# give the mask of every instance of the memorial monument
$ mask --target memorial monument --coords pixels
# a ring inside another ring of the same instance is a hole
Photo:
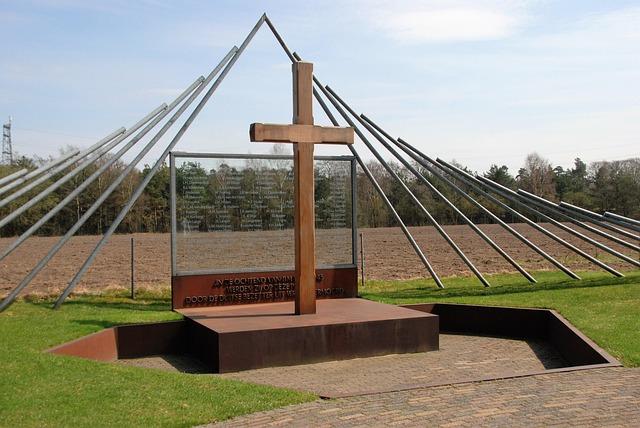
[[[174,152],[171,158],[172,190],[172,253],[174,268],[172,283],[172,307],[186,317],[188,348],[215,371],[220,372],[395,353],[428,351],[438,349],[438,319],[435,315],[357,298],[357,269],[355,261],[355,158],[347,157],[351,164],[350,185],[352,210],[349,248],[351,259],[349,265],[316,269],[316,203],[314,153],[314,144],[354,144],[354,130],[350,127],[326,127],[314,125],[312,106],[313,64],[295,61],[292,66],[293,86],[293,123],[284,125],[255,123],[250,126],[250,139],[254,142],[293,143],[293,236],[286,235],[287,214],[283,210],[258,213],[272,198],[273,176],[283,169],[250,166],[241,172],[229,164],[221,164],[208,175],[201,165],[185,164],[191,172],[181,175],[182,189],[183,233],[197,229],[214,244],[208,249],[223,258],[236,247],[255,243],[264,252],[280,252],[281,248],[263,245],[260,236],[275,229],[278,234],[269,236],[285,248],[287,240],[294,240],[294,270],[262,268],[258,270],[234,267],[220,272],[181,273],[177,271],[178,222],[176,218],[176,158],[191,156]],[[225,183],[217,185],[213,201],[223,200],[222,207],[198,202],[206,186],[211,186],[211,180]],[[242,190],[249,175],[258,180],[252,188],[267,189],[262,196],[260,190]],[[267,160],[275,157],[245,155],[246,161]],[[205,251],[204,240],[196,241],[194,254]],[[240,155],[212,155],[226,160]],[[249,198],[254,201],[246,209],[241,210]],[[231,238],[236,233],[243,237]],[[234,172],[239,175],[234,182]]]

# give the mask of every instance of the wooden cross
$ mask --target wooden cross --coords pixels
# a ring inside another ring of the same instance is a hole
[[[354,129],[349,127],[331,127],[315,126],[312,111],[312,82],[313,64],[305,62],[292,63],[293,85],[293,124],[285,125],[254,123],[250,125],[250,138],[252,142],[269,142],[292,143],[294,147],[294,196],[295,272],[295,313],[299,315],[304,314],[314,314],[316,309],[315,234],[314,193],[314,144],[354,144]]]

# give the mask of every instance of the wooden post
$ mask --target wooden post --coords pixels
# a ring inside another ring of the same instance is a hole
[[[295,273],[295,314],[312,314],[316,312],[315,261],[315,227],[314,174],[314,144],[294,143],[294,195]],[[313,67],[311,63],[296,62],[292,64],[293,86],[293,123],[303,125],[313,125],[312,102],[312,75]]]

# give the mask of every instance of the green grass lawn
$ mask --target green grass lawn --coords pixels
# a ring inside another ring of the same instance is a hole
[[[228,418],[238,415],[316,399],[314,395],[232,381],[210,376],[176,373],[51,355],[42,351],[75,338],[118,324],[178,319],[180,315],[170,312],[168,296],[147,294],[134,301],[114,295],[98,297],[74,296],[58,312],[50,309],[51,302],[19,301],[0,315],[0,426],[159,426],[190,426]],[[361,290],[362,297],[389,303],[450,302],[552,308],[557,310],[590,337],[628,366],[640,366],[640,271],[626,273],[626,278],[615,278],[603,273],[582,273],[583,281],[569,280],[555,272],[535,272],[538,285],[530,285],[518,275],[496,275],[488,277],[494,286],[485,290],[474,278],[445,278],[446,289],[440,290],[429,280],[395,281],[369,281]]]
[[[425,302],[442,302],[542,308],[555,309],[588,336],[627,366],[640,367],[640,271],[625,272],[625,278],[616,278],[606,273],[596,272],[581,272],[582,281],[575,281],[558,272],[534,272],[539,284],[531,285],[519,274],[507,274],[487,276],[493,287],[483,288],[475,277],[454,278],[444,279],[446,289],[438,289],[432,280],[388,281],[368,281],[359,289],[362,297],[382,302],[398,304]]]
[[[165,298],[131,301],[125,298],[103,297],[80,297],[68,302],[58,311],[50,310],[50,304],[18,302],[0,315],[0,426],[190,426],[228,418],[238,415],[316,399],[313,395],[264,386],[260,386],[208,376],[186,374],[97,362],[71,357],[57,356],[41,352],[48,348],[116,324],[177,319],[178,315],[169,311],[169,300]]]

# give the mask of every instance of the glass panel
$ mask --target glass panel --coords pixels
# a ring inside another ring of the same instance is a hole
[[[293,159],[283,159],[175,157],[176,177],[176,215],[177,225],[176,248],[176,265],[178,273],[205,271],[227,271],[293,269],[294,261],[293,220]],[[331,265],[352,263],[350,160],[317,160],[315,166],[316,188],[316,255],[318,267]]]

